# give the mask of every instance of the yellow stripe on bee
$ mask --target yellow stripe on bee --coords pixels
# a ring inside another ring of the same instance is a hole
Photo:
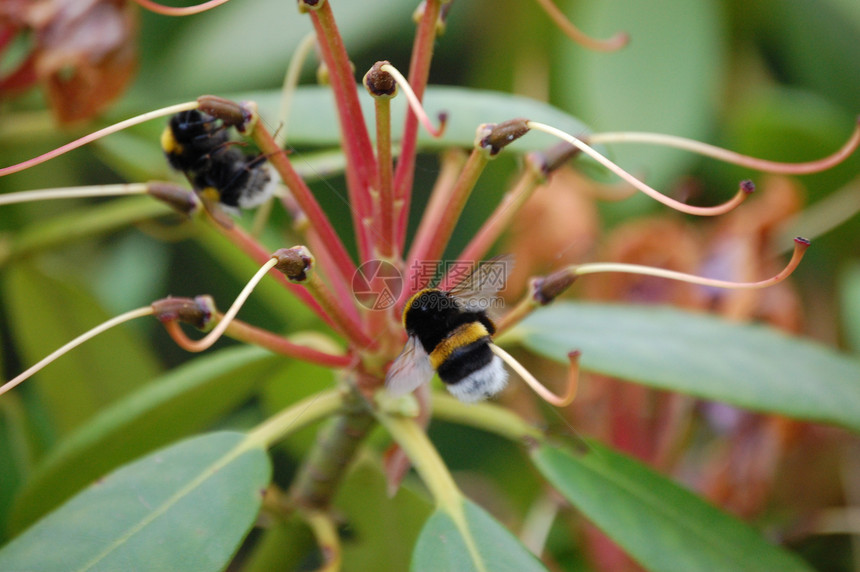
[[[206,187],[198,192],[199,196],[203,199],[215,203],[220,201],[220,193],[216,188],[212,187]]]
[[[437,346],[429,355],[432,367],[435,371],[457,348],[465,346],[489,335],[488,331],[482,323],[475,321],[458,327],[447,337],[441,342]]]
[[[164,129],[161,135],[160,141],[162,149],[167,153],[174,153],[181,154],[183,150],[182,146],[177,142],[170,127],[169,126]]]

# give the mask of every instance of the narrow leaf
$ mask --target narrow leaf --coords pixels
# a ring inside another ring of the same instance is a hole
[[[245,445],[245,435],[231,432],[218,432],[190,439],[150,455],[118,470],[97,482],[15,539],[0,552],[0,569],[54,571],[116,570],[155,571],[171,570],[218,571],[225,567],[255,520],[271,470],[268,457],[262,447]]]
[[[29,383],[36,386],[60,435],[77,426],[104,406],[157,375],[158,365],[155,359],[127,328],[120,327],[75,349],[41,371]],[[14,338],[27,364],[35,363],[72,339],[109,318],[92,296],[67,280],[60,280],[41,271],[32,264],[20,262],[8,269],[3,291]]]
[[[585,369],[651,386],[724,402],[746,408],[781,414],[801,419],[833,423],[860,432],[860,362],[817,343],[788,335],[768,327],[732,323],[712,316],[693,314],[666,307],[643,307],[603,304],[561,303],[540,310],[523,322],[510,336],[535,352],[566,364],[569,350],[582,350],[581,365]]]
[[[534,450],[532,455],[537,468],[564,497],[646,568],[663,572],[696,570],[769,571],[809,570],[799,558],[768,543],[752,528],[708,504],[700,498],[632,459],[592,442],[588,453],[576,454],[545,445]]]
[[[16,500],[9,524],[11,530],[20,531],[92,481],[106,472],[156,448],[199,431],[241,402],[280,365],[283,359],[259,348],[242,347],[228,349],[202,356],[164,376],[102,411],[89,422],[63,440],[44,460]]]
[[[485,572],[513,572],[546,571],[545,567],[507,530],[476,504],[464,498],[463,507],[466,530],[461,529],[451,514],[439,508],[427,521],[420,535],[413,554],[411,569],[417,572],[444,572],[455,570],[462,572],[478,571]]]

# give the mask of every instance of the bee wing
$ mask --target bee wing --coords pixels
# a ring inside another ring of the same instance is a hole
[[[476,270],[450,289],[449,293],[467,305],[480,302],[489,298],[493,298],[505,285],[514,263],[514,257],[508,253],[493,258],[482,263]]]
[[[411,392],[421,385],[430,381],[434,373],[429,357],[417,337],[410,335],[402,352],[391,365],[386,376],[386,386],[389,392],[394,396],[404,395]]]

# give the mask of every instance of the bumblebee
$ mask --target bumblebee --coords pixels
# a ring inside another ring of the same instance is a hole
[[[183,172],[196,192],[208,203],[218,203],[231,212],[238,213],[239,208],[254,208],[263,202],[272,194],[274,187],[273,177],[263,155],[247,156],[236,148],[231,140],[227,129],[219,119],[197,110],[189,110],[174,114],[161,136],[161,145],[169,163],[174,168]]]
[[[430,381],[435,371],[451,393],[463,402],[476,402],[498,394],[506,385],[508,376],[501,360],[491,349],[492,337],[497,329],[488,314],[488,304],[503,285],[512,263],[511,257],[499,257],[483,264],[473,273],[448,291],[430,287],[417,292],[409,299],[403,311],[402,321],[409,338],[403,350],[393,363],[386,376],[386,386],[393,395],[403,395]]]

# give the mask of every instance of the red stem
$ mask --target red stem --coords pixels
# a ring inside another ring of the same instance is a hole
[[[514,188],[506,193],[501,202],[461,253],[457,260],[476,262],[486,254],[536,188],[546,179],[537,166],[529,165]]]
[[[219,225],[215,225],[221,232],[229,238],[255,262],[261,265],[266,263],[271,257],[271,252],[267,250],[257,241],[243,230],[237,226],[227,229]],[[304,287],[290,282],[282,273],[273,270],[268,273],[282,283],[291,293],[297,297],[308,307],[319,316],[331,327],[337,330],[337,326],[335,322]]]
[[[282,355],[333,368],[344,368],[349,366],[355,361],[351,355],[339,355],[326,353],[309,347],[294,343],[273,333],[237,320],[233,320],[225,332],[229,336],[240,341],[260,346]],[[173,320],[164,323],[165,328],[173,340],[181,347],[189,351],[197,351],[192,340],[184,332],[177,321]],[[213,316],[213,323],[217,323],[224,316],[220,314]]]
[[[476,148],[470,155],[453,188],[442,196],[432,197],[430,206],[425,212],[414,242],[408,256],[407,270],[409,274],[404,294],[408,294],[413,285],[412,293],[427,283],[419,276],[420,266],[418,262],[423,261],[438,260],[442,255],[465,205],[478,178],[491,158],[484,148]]]
[[[407,108],[405,123],[401,144],[401,151],[395,172],[394,183],[395,202],[401,206],[396,223],[397,243],[400,251],[404,249],[413,184],[418,128],[418,120],[411,108]],[[424,12],[418,26],[410,62],[408,81],[418,99],[422,100],[429,76],[430,65],[432,60],[434,45],[437,35],[437,25],[442,3],[438,0],[427,0],[424,7]]]
[[[386,258],[392,258],[394,254],[395,243],[393,230],[394,200],[392,186],[392,162],[390,128],[390,100],[386,98],[375,98],[376,111],[378,160],[379,164],[379,203],[378,218],[375,217],[381,237],[378,247],[380,254]]]
[[[370,188],[376,185],[376,163],[369,135],[359,101],[357,88],[350,61],[337,27],[329,1],[324,3],[319,9],[309,11],[317,36],[321,57],[328,68],[343,138],[343,146],[346,158],[346,175],[355,229],[361,260],[369,260],[372,252],[372,241],[363,222],[372,215]]]
[[[255,142],[281,176],[284,183],[290,190],[294,198],[304,213],[313,229],[318,234],[321,246],[325,246],[331,259],[339,272],[339,276],[334,273],[328,278],[333,281],[341,280],[350,285],[356,268],[342,241],[335,231],[331,223],[302,177],[296,172],[284,151],[280,149],[268,130],[258,121],[255,125],[252,135]]]

